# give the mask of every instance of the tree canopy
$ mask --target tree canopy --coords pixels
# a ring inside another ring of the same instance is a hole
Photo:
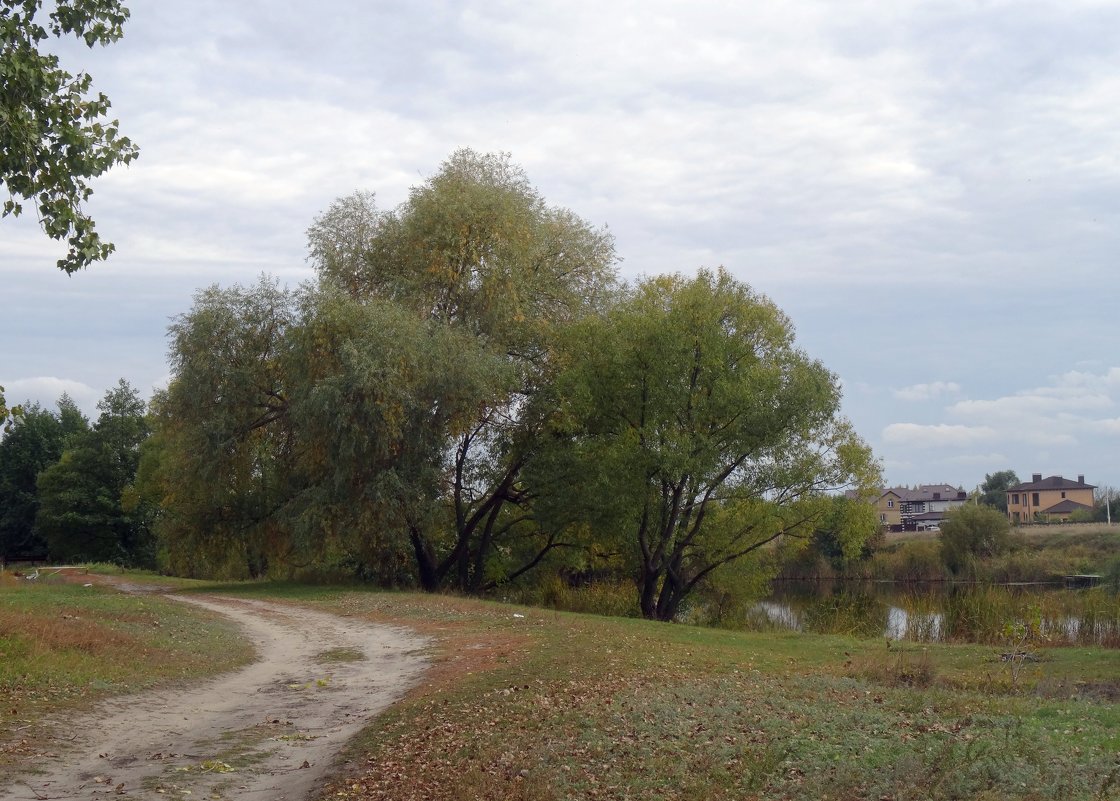
[[[723,271],[646,279],[630,287],[618,286],[611,234],[545,202],[507,155],[460,150],[393,210],[379,210],[371,192],[342,197],[317,218],[307,233],[318,282],[290,292],[265,276],[255,286],[205,289],[171,327],[173,379],[153,404],[154,434],[145,444],[135,492],[153,506],[173,570],[193,575],[290,573],[312,565],[352,571],[379,581],[479,593],[516,581],[559,553],[610,556],[612,570],[635,576],[643,615],[674,620],[694,591],[773,543],[824,538],[838,558],[857,553],[876,527],[869,506],[844,502],[839,491],[875,487],[879,468],[840,412],[837,377],[794,345],[792,324],[772,303]]]
[[[20,417],[23,413],[22,407],[18,405],[11,407],[8,406],[4,394],[4,388],[0,385],[0,427],[2,425],[5,431],[10,431],[14,421]]]
[[[633,561],[643,616],[673,620],[685,599],[715,570],[785,537],[807,538],[822,519],[834,512],[832,492],[850,488],[868,490],[879,476],[869,450],[838,414],[840,395],[835,376],[795,347],[791,323],[775,306],[724,272],[701,271],[694,280],[672,275],[642,281],[605,314],[574,328],[556,386],[557,400],[551,452],[541,459],[533,481],[549,488],[555,512],[566,516],[579,509],[601,537],[620,536]],[[875,528],[867,519],[863,524],[839,530],[846,549],[858,549]]]
[[[297,315],[295,296],[264,276],[253,287],[209,287],[196,293],[194,307],[170,326],[172,380],[167,390],[153,401],[154,436],[144,449],[137,490],[161,511],[158,524],[167,543],[172,568],[185,575],[260,575],[267,571],[269,560],[288,552],[286,529],[280,530],[275,517],[292,495],[295,476],[285,345],[287,334]]]
[[[1007,512],[1007,502],[1006,491],[1019,483],[1019,479],[1013,470],[1008,469],[985,475],[985,479],[980,488],[980,502],[987,506],[995,508],[1005,513]]]
[[[58,412],[53,412],[34,404],[29,405],[0,441],[0,561],[24,560],[42,558],[48,554],[47,544],[36,531],[35,522],[39,506],[37,480],[40,473],[57,462],[65,450],[88,430],[88,423],[69,396],[63,395],[58,402]]]
[[[447,585],[472,592],[517,574],[559,544],[555,532],[539,530],[517,479],[538,437],[542,420],[528,400],[549,382],[553,367],[548,355],[558,331],[602,303],[613,283],[614,241],[606,230],[592,227],[568,210],[549,206],[507,154],[480,154],[465,148],[456,152],[395,211],[378,211],[369,192],[340,200],[318,218],[309,233],[311,256],[324,286],[339,288],[361,303],[387,302],[460,336],[458,373],[484,391],[470,406],[470,414],[446,416],[431,421],[439,458],[428,467],[440,475],[439,490],[429,511],[407,528],[422,585],[430,589]],[[499,569],[492,558],[501,551],[509,561]]]
[[[344,559],[367,572],[408,555],[416,582],[429,589],[450,586],[473,592],[521,570],[557,544],[554,536],[535,528],[516,480],[541,425],[527,400],[548,381],[553,333],[594,306],[612,283],[613,250],[609,233],[592,228],[568,211],[548,207],[507,156],[458,151],[396,210],[381,213],[367,192],[339,200],[309,230],[310,253],[320,284],[290,294],[264,278],[255,288],[207,289],[172,327],[174,378],[159,407],[145,487],[161,499],[161,528],[175,532],[170,552],[266,570],[269,561],[290,566],[311,560]],[[506,562],[495,574],[499,550]]]
[[[41,51],[47,38],[74,35],[90,46],[110,44],[120,38],[129,13],[119,0],[56,0],[45,22],[41,19],[43,0],[3,0],[0,4],[0,181],[10,195],[3,205],[3,216],[22,214],[24,200],[32,202],[45,233],[52,239],[68,241],[68,253],[56,265],[69,274],[107,257],[115,247],[101,239],[93,220],[82,208],[93,192],[88,181],[118,164],[128,164],[140,151],[128,138],[119,134],[119,120],[107,118],[111,103],[102,92],[91,96],[92,77],[82,72],[75,77],[61,68],[58,56]]]
[[[58,462],[44,470],[38,477],[39,506],[36,519],[36,531],[47,543],[53,559],[109,561],[123,564],[152,566],[154,562],[153,542],[141,519],[136,516],[125,501],[125,495],[136,474],[141,444],[150,431],[145,415],[146,405],[135,389],[122,379],[98,404],[100,415],[92,428],[75,436]]]

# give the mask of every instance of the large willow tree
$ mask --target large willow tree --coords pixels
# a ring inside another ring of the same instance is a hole
[[[296,299],[291,292],[281,289],[274,280],[262,277],[254,287],[207,288],[196,293],[194,307],[170,326],[172,379],[167,390],[153,400],[154,434],[145,447],[137,478],[140,491],[161,509],[157,526],[167,546],[171,568],[183,575],[264,575],[274,560],[299,559],[291,541],[291,526],[283,514],[300,481],[289,398],[292,377],[287,373],[287,335],[297,320]]]
[[[473,363],[477,398],[469,415],[434,416],[425,435],[439,442],[439,459],[428,463],[439,477],[438,497],[426,515],[415,515],[406,528],[422,585],[429,590],[448,585],[474,592],[521,574],[562,542],[560,530],[540,526],[518,477],[539,440],[543,418],[530,399],[552,379],[550,351],[559,331],[601,304],[613,278],[613,240],[605,230],[593,228],[568,210],[550,207],[507,156],[459,150],[429,180],[412,190],[407,201],[393,211],[378,211],[371,195],[360,193],[338,201],[316,221],[310,232],[311,254],[323,285],[345,292],[360,303],[388,302],[420,319],[470,341],[457,352],[463,370]]]
[[[795,346],[791,321],[771,302],[722,271],[700,271],[696,278],[660,277],[640,282],[604,315],[593,317],[569,331],[553,393],[552,436],[526,476],[533,485],[548,488],[548,503],[540,508],[542,517],[591,525],[596,542],[613,543],[628,556],[644,617],[674,620],[686,599],[716,571],[780,540],[809,537],[826,518],[835,515],[835,492],[844,489],[868,490],[878,479],[871,452],[839,414],[840,392],[836,376]],[[876,528],[872,515],[849,520],[837,533],[847,551],[855,551]]]
[[[194,309],[172,325],[172,378],[142,483],[161,498],[162,520],[178,570],[200,561],[203,571],[246,564],[250,572],[343,559],[376,571],[408,554],[415,580],[425,588],[477,591],[523,573],[561,543],[560,531],[540,526],[518,477],[538,441],[544,417],[530,400],[552,377],[551,345],[559,331],[599,304],[613,278],[612,237],[563,209],[549,207],[507,156],[458,151],[396,210],[379,211],[371,195],[359,193],[334,203],[309,230],[311,259],[319,274],[319,285],[288,294],[266,279],[254,288],[209,289],[197,295]]]

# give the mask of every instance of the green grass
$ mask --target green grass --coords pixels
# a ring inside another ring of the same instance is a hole
[[[352,588],[262,583],[216,586],[224,592],[268,598],[415,628],[433,638],[433,665],[415,689],[363,733],[349,748],[350,769],[326,789],[324,798],[363,799],[620,799],[1100,799],[1120,797],[1120,650],[1095,648],[1043,649],[1014,681],[997,647],[969,645],[916,646],[850,637],[780,633],[746,633],[568,613],[444,596],[367,592]]]
[[[357,799],[808,798],[857,799],[1046,798],[1065,799],[1117,797],[1120,708],[1115,703],[1120,675],[1120,650],[1079,648],[1046,649],[1015,681],[995,646],[905,646],[905,666],[920,667],[921,681],[899,680],[897,643],[834,636],[774,633],[753,634],[550,611],[455,598],[278,585],[255,585],[242,590],[419,628],[441,640],[435,665],[419,688],[366,732],[351,748],[351,762],[364,766],[331,785],[329,797]]]
[[[0,710],[4,725],[0,725],[0,777],[6,766],[24,761],[41,750],[39,742],[46,735],[48,715],[87,707],[100,698],[135,691],[161,683],[196,678],[232,668],[251,659],[251,650],[240,638],[234,627],[215,615],[153,594],[128,595],[100,586],[84,586],[86,577],[42,576],[33,582],[0,572]]]

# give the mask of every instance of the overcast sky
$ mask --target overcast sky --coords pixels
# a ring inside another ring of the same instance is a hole
[[[305,229],[333,199],[358,189],[374,190],[382,208],[394,207],[457,147],[510,152],[548,201],[613,230],[625,277],[721,266],[773,299],[793,318],[801,346],[840,375],[845,411],[881,459],[888,484],[949,483],[971,489],[996,470],[1077,476],[1097,485],[1120,485],[1120,344],[1116,321],[1120,292],[1120,5],[1104,2],[727,2],[536,0],[496,2],[216,0],[134,0],[124,39],[104,50],[66,46],[66,64],[90,72],[142,156],[96,181],[90,210],[118,253],[71,278],[53,267],[64,250],[41,234],[33,217],[0,221],[0,378],[10,402],[31,399],[49,406],[65,390],[92,416],[98,399],[123,376],[146,395],[167,381],[166,324],[191,307],[193,291],[210,284],[250,283],[263,271],[293,285],[312,276],[305,260]]]

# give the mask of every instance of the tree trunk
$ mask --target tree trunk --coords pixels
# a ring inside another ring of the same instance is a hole
[[[430,545],[425,539],[420,531],[414,526],[409,526],[409,535],[416,559],[419,580],[422,589],[427,592],[437,592],[440,587],[440,577],[437,569],[436,560]]]
[[[640,610],[643,617],[652,620],[657,619],[657,586],[660,573],[647,564],[643,564],[639,580]]]
[[[679,574],[679,555],[676,555],[666,570],[656,605],[656,619],[665,622],[670,622],[675,618],[685,594]]]

